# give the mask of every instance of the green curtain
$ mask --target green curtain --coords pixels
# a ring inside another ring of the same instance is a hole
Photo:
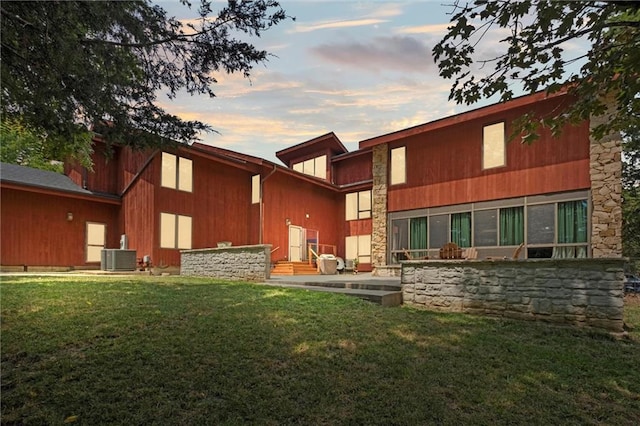
[[[460,247],[471,247],[471,215],[470,211],[465,213],[459,213],[451,215],[451,241],[455,243]]]
[[[558,203],[558,243],[587,243],[587,204],[586,200]]]
[[[512,208],[504,208],[500,209],[500,246],[514,246],[519,245],[524,242],[524,207],[514,207]]]
[[[558,233],[558,244],[577,243],[587,243],[587,200],[581,200],[575,201],[558,203],[557,213]],[[587,256],[587,250],[586,246],[565,246],[554,248],[553,257],[560,258],[583,258]]]
[[[423,257],[427,255],[426,249],[427,249],[427,217],[421,217],[419,218],[414,218],[410,219],[410,247],[412,254],[418,257]],[[415,252],[415,250],[425,250],[423,251]]]

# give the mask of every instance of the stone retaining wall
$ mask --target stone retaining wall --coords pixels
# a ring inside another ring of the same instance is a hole
[[[402,266],[403,302],[446,311],[494,315],[519,319],[538,320],[599,328],[617,332],[623,331],[623,309],[624,305],[623,282],[623,259],[578,259],[556,260],[545,259],[521,261],[406,261]]]
[[[270,260],[271,245],[254,245],[250,246],[239,246],[191,250],[181,250],[181,268],[180,275],[189,276],[205,276],[228,280],[257,281],[263,281],[270,278],[271,265]]]

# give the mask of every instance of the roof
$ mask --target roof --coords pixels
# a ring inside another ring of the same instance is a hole
[[[340,155],[348,152],[347,148],[341,142],[334,132],[330,132],[323,135],[276,152],[277,158],[287,165],[293,160],[307,155],[323,151],[328,148],[334,155]]]
[[[546,93],[546,91],[542,91],[532,94],[522,96],[508,101],[490,105],[433,121],[383,135],[360,141],[359,145],[360,149],[371,147],[442,128],[481,118],[487,116],[516,108],[527,106],[542,101],[567,95],[566,91],[562,91],[551,94]]]
[[[50,171],[42,170],[24,166],[1,162],[0,165],[0,182],[5,183],[13,184],[58,192],[62,192],[84,196],[96,196],[104,198],[115,198],[87,190],[76,184],[66,175]]]

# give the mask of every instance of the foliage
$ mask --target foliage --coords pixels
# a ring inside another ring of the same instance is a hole
[[[54,139],[45,134],[38,133],[18,119],[9,118],[0,122],[0,161],[7,163],[15,164],[63,173],[63,163],[54,159],[63,159],[70,158],[76,160],[87,168],[92,169],[91,153],[92,155],[91,132],[86,131],[73,135],[73,139],[58,142]]]
[[[623,189],[623,254],[631,258],[640,259],[640,127],[635,127],[628,132],[623,140],[623,173],[622,177]]]
[[[201,0],[196,19],[183,22],[169,16],[163,8],[149,0],[108,2],[93,1],[35,2],[19,1],[3,2],[0,8],[1,46],[2,120],[17,116],[38,133],[47,133],[59,145],[83,136],[89,126],[104,136],[107,142],[128,145],[137,148],[198,140],[198,132],[212,130],[209,125],[199,121],[187,121],[166,112],[158,103],[157,95],[163,92],[173,99],[180,91],[215,96],[212,87],[216,82],[215,74],[221,72],[241,72],[248,78],[254,65],[265,62],[269,54],[241,39],[256,36],[286,18],[285,13],[275,0],[231,0],[217,11],[211,1]],[[187,0],[180,0],[184,4],[191,7]]]
[[[633,126],[640,127],[640,76],[637,71],[640,60],[640,2],[612,1],[480,0],[468,1],[456,0],[453,6],[451,25],[443,39],[432,49],[442,77],[455,80],[449,96],[458,103],[473,103],[484,97],[499,95],[502,102],[511,99],[518,89],[530,94],[545,89],[551,94],[565,89],[575,101],[567,110],[558,112],[549,117],[537,117],[531,114],[525,115],[517,124],[514,135],[522,134],[524,142],[530,143],[536,139],[541,126],[549,127],[556,135],[566,123],[577,123],[590,117],[611,114],[605,123],[594,128],[592,133],[597,139],[613,131],[624,131]],[[499,34],[507,34],[500,42],[500,46],[490,46],[489,57],[474,61],[479,52],[479,44],[493,29]],[[567,56],[569,45],[572,52],[584,45],[584,50],[572,57]],[[607,111],[607,102],[613,103],[613,111]]]
[[[0,283],[2,295],[2,424],[61,424],[64,420],[85,424],[260,424],[369,424],[531,424],[600,424],[632,425],[640,416],[640,336],[632,330],[630,340],[616,340],[607,334],[521,321],[434,312],[410,308],[386,308],[346,296],[294,289],[180,277],[4,277]],[[625,303],[625,321],[639,331],[640,305]]]

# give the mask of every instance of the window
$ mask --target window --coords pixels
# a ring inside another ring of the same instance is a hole
[[[491,210],[487,210],[475,211],[473,216],[474,224],[474,246],[497,246],[497,210],[493,209]]]
[[[555,204],[545,204],[541,205],[536,205],[528,206],[527,214],[528,216],[527,232],[528,240],[528,244],[553,244],[555,237],[555,223],[554,219],[555,209]]]
[[[191,249],[192,243],[192,218],[188,216],[177,215],[166,213],[161,213],[160,220],[160,244],[161,248],[187,249]]]
[[[504,166],[506,164],[505,155],[505,137],[504,122],[497,123],[483,127],[483,169],[487,169]]]
[[[437,250],[450,241],[461,247],[475,247],[482,248],[481,255],[508,256],[521,244],[526,243],[527,258],[583,258],[589,256],[589,208],[587,191],[570,192],[531,196],[406,211],[389,213],[389,237],[388,263],[395,264],[410,257],[414,259],[420,258],[424,252],[427,256],[437,256]]]
[[[260,175],[253,175],[251,179],[251,194],[252,204],[256,204],[260,202]]]
[[[391,162],[390,183],[391,185],[400,184],[406,183],[406,147],[399,147],[391,150]]]
[[[346,220],[366,219],[371,217],[371,190],[357,192],[346,194],[345,199],[345,216]]]
[[[460,247],[471,247],[471,212],[466,212],[462,213],[451,214],[451,242],[455,243]]]
[[[411,255],[415,258],[419,258],[427,256],[426,248],[427,249],[427,217],[420,217],[418,218],[411,218],[409,221],[410,226],[409,245]]]
[[[392,229],[392,238],[391,247],[393,259],[393,264],[400,260],[404,260],[407,258],[404,251],[409,248],[409,234],[408,230],[409,219],[397,219],[392,221],[391,225]]]
[[[106,225],[101,223],[95,223],[87,222],[86,227],[86,262],[100,262],[102,250],[105,248],[106,232]]]
[[[587,200],[581,200],[579,201],[574,201],[558,203],[557,218],[557,242],[560,244],[587,243]],[[583,257],[587,257],[587,246],[585,245],[574,246],[556,247],[555,252],[555,257],[566,258]]]
[[[350,236],[345,238],[345,252],[346,260],[352,260],[357,258],[360,263],[371,263],[371,235],[360,235],[356,236]]]
[[[309,159],[302,162],[294,163],[292,166],[293,170],[309,175],[324,179],[326,179],[327,157],[326,155],[321,156]]]
[[[511,208],[504,208],[500,209],[500,246],[512,246],[519,245],[524,242],[524,207],[513,207]]]
[[[433,248],[437,248],[441,247],[449,241],[448,234],[449,214],[443,215],[429,216],[429,247]]]
[[[188,192],[192,192],[192,160],[164,152],[162,152],[162,159],[161,186]]]

